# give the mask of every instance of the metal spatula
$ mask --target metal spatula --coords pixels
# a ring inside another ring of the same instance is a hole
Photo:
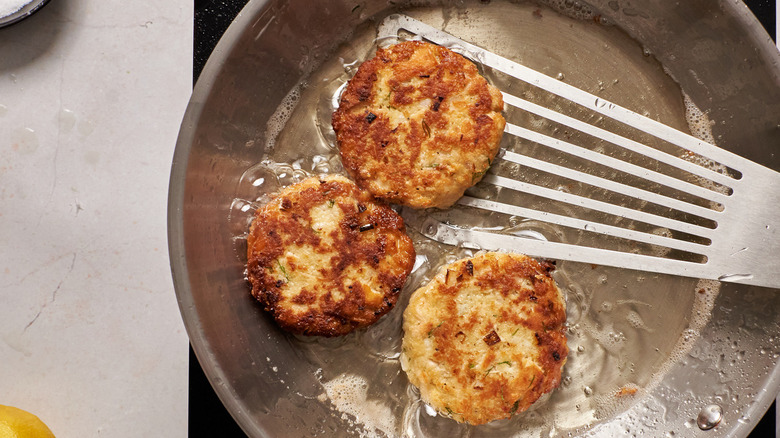
[[[380,23],[379,38],[397,37],[404,32],[465,54],[476,62],[534,90],[523,95],[535,95],[543,90],[569,102],[554,110],[504,91],[504,103],[537,120],[545,119],[544,126],[558,125],[565,135],[551,135],[530,129],[541,124],[528,122],[525,128],[507,121],[505,133],[519,138],[514,149],[528,149],[530,154],[503,149],[487,175],[457,203],[466,215],[496,216],[550,224],[577,231],[583,238],[569,239],[530,238],[542,234],[518,231],[512,227],[460,225],[449,212],[403,210],[407,223],[430,238],[443,243],[479,249],[507,249],[542,258],[558,259],[661,273],[771,287],[780,287],[780,242],[776,228],[780,226],[780,177],[779,173],[644,116],[466,42],[408,16],[392,15]],[[566,108],[596,112],[599,117],[574,117],[564,113]],[[515,176],[529,173],[538,178],[522,182]],[[514,202],[525,195],[536,200],[527,204]],[[624,126],[630,136],[610,127],[614,125]],[[542,180],[566,182],[562,185],[538,183]],[[565,189],[566,185],[579,187],[578,193]],[[574,131],[579,144],[568,141]],[[593,144],[608,144],[610,148],[593,147]],[[602,115],[611,122],[601,123]],[[546,204],[560,205],[551,209]]]

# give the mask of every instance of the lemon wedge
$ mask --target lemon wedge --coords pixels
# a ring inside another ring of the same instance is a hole
[[[0,438],[54,438],[54,435],[48,427],[36,416],[24,410],[9,406],[0,405]]]

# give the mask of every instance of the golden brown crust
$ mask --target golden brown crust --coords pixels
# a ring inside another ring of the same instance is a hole
[[[565,305],[562,294],[549,274],[549,267],[523,255],[498,253],[480,253],[472,258],[460,260],[443,268],[430,283],[414,292],[404,313],[404,334],[401,361],[411,383],[419,388],[423,399],[442,414],[461,422],[480,424],[509,417],[515,413],[524,411],[544,394],[558,386],[568,352],[565,334]]]
[[[475,65],[460,55],[440,46],[416,41],[408,41],[377,51],[375,57],[363,63],[342,94],[339,107],[332,118],[344,167],[359,186],[368,190],[379,199],[416,208],[448,207],[461,197],[466,189],[480,180],[496,155],[505,124],[501,93],[480,75]]]
[[[386,205],[375,202],[370,195],[345,178],[338,176],[324,176],[320,178],[310,178],[286,188],[273,200],[257,212],[248,236],[248,277],[252,287],[252,294],[274,318],[281,327],[291,332],[305,335],[338,336],[371,324],[391,309],[413,266],[415,255],[411,240],[406,234],[402,218]]]

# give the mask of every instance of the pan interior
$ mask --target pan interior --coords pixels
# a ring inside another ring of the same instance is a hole
[[[247,230],[253,214],[277,190],[314,173],[344,173],[329,120],[341,88],[376,48],[377,25],[389,14],[401,12],[506,57],[673,126],[703,136],[712,135],[708,118],[691,110],[691,102],[705,102],[710,117],[726,125],[762,126],[767,129],[721,130],[712,138],[725,144],[759,145],[771,136],[772,107],[749,120],[736,101],[720,96],[743,84],[700,88],[715,69],[697,69],[693,83],[683,67],[667,70],[658,58],[671,66],[693,61],[674,58],[675,47],[655,58],[673,14],[664,19],[617,1],[599,1],[599,11],[579,1],[448,1],[431,8],[428,2],[358,2],[335,0],[315,9],[307,1],[255,1],[239,17],[242,28],[228,30],[230,46],[207,64],[185,120],[176,150],[187,157],[174,163],[172,179],[172,261],[182,312],[197,355],[223,402],[250,436],[491,436],[623,435],[643,429],[652,435],[695,436],[697,410],[712,401],[723,405],[730,425],[752,421],[741,412],[754,407],[744,393],[756,395],[777,360],[780,310],[767,292],[753,288],[719,292],[717,284],[678,277],[641,273],[594,265],[559,262],[554,275],[567,298],[570,353],[561,387],[526,413],[481,427],[464,426],[431,413],[399,367],[402,311],[411,293],[433,276],[439,266],[474,252],[433,242],[409,227],[419,256],[396,308],[368,329],[335,339],[297,337],[281,332],[252,299],[244,275]],[[581,237],[563,229],[513,217],[452,210],[450,219],[469,225],[569,243]],[[754,69],[748,86],[775,91],[752,60]],[[632,34],[648,44],[643,46],[614,24],[616,17],[640,24]],[[742,388],[738,369],[749,356],[754,372]],[[534,146],[505,140],[505,149],[534,151]],[[489,81],[503,87],[507,78],[483,69]],[[680,9],[702,10],[691,2],[677,4]],[[706,29],[714,25],[705,20],[689,24]],[[645,4],[665,11],[668,1]]]
[[[559,430],[581,430],[635,403],[673,361],[683,355],[706,320],[718,286],[696,280],[587,265],[560,262],[554,276],[567,296],[570,355],[565,369],[562,386],[530,412],[470,432],[475,436],[514,436],[518,431]],[[449,8],[416,8],[405,13],[465,39],[625,106],[635,108],[676,127],[687,129],[682,91],[655,59],[617,28],[600,23],[580,8],[574,18],[535,3],[494,3],[488,6],[478,3]],[[402,311],[410,293],[430,279],[440,265],[474,252],[435,243],[409,228],[418,252],[417,264],[397,308],[372,328],[335,340],[294,337],[288,339],[306,365],[317,371],[316,378],[322,385],[317,398],[348,415],[355,430],[376,429],[391,436],[414,429],[414,436],[438,436],[448,430],[462,435],[470,428],[431,414],[408,384],[399,366]],[[239,182],[230,219],[235,226],[237,253],[244,254],[242,237],[252,214],[277,189],[312,174],[343,173],[330,122],[341,89],[362,61],[371,56],[377,45],[375,28],[370,21],[292,89],[267,126],[270,132],[262,160],[247,169]],[[526,221],[517,217],[482,217],[466,214],[459,217],[463,226],[500,227],[523,233],[538,233],[550,240],[569,241],[576,238],[558,227]],[[506,80],[486,71],[487,78],[495,83]]]

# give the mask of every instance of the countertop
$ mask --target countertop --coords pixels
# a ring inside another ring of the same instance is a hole
[[[167,250],[166,222],[168,178],[178,131],[192,87],[193,2],[189,1],[54,0],[28,19],[0,30],[0,404],[16,406],[36,414],[60,437],[187,436],[188,343],[172,285]]]

